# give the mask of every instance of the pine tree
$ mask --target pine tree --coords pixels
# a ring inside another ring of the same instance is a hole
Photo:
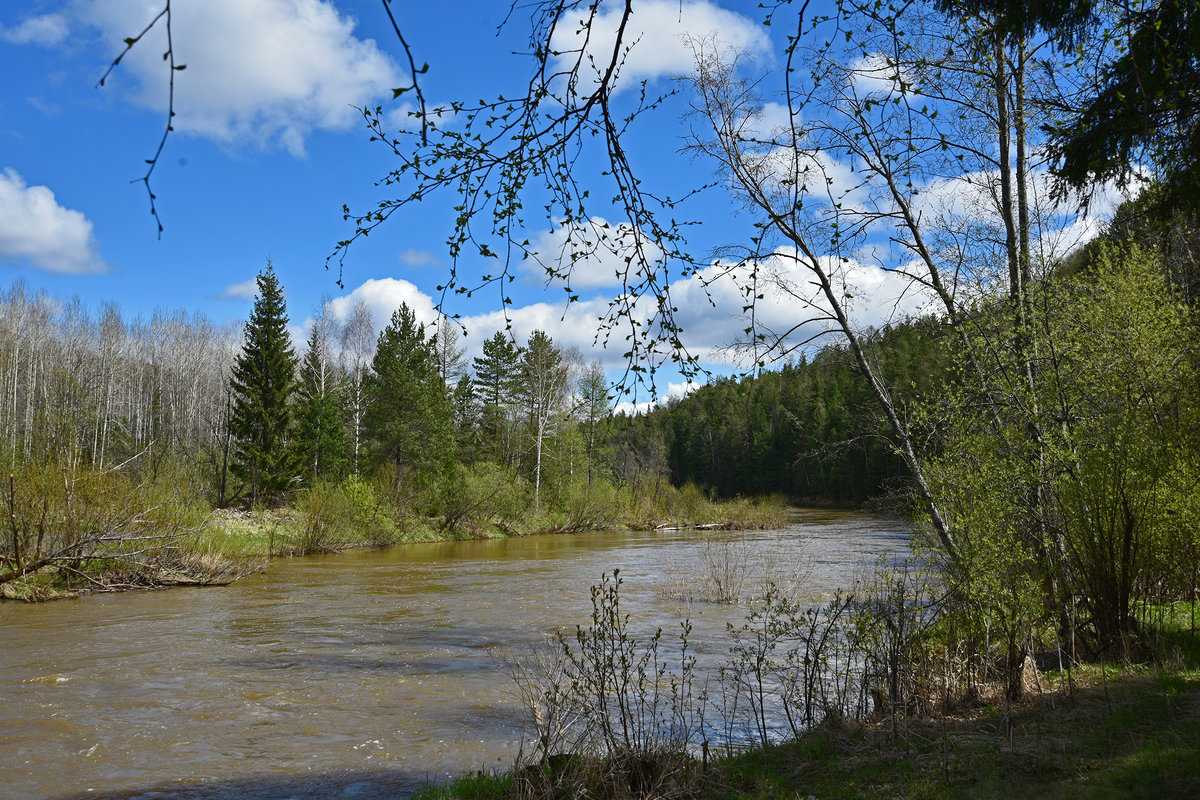
[[[393,315],[389,324],[380,334],[371,372],[367,377],[365,388],[368,406],[364,420],[364,430],[375,445],[378,460],[393,463],[402,479],[422,481],[450,467],[453,462],[453,445],[450,402],[446,385],[439,372],[432,341],[426,338],[423,324],[418,326],[412,311],[403,304]]]
[[[597,440],[598,428],[602,421],[609,416],[611,409],[611,401],[608,393],[609,387],[602,364],[598,360],[587,367],[578,380],[577,391],[577,412],[581,418],[587,458],[587,481],[589,485],[593,482],[593,473],[597,458]]]
[[[234,365],[231,378],[234,402],[230,425],[235,441],[233,473],[248,485],[251,503],[273,498],[286,489],[297,472],[288,439],[291,420],[290,401],[295,388],[296,359],[287,331],[288,322],[282,289],[269,260],[266,270],[257,276],[258,292],[250,318],[245,327],[243,350]]]
[[[470,376],[463,374],[455,385],[452,394],[452,404],[456,452],[459,463],[467,464],[475,462],[478,458],[481,442],[479,422],[479,405],[477,401],[475,384]]]

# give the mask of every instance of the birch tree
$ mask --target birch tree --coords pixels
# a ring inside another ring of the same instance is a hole
[[[535,512],[539,512],[543,467],[543,456],[546,450],[546,439],[553,429],[555,418],[562,410],[568,386],[569,373],[560,350],[545,332],[536,329],[530,336],[522,351],[520,392],[524,402],[533,448],[533,464]]]
[[[376,337],[373,316],[365,302],[360,299],[351,306],[348,317],[342,328],[341,342],[346,361],[347,377],[347,395],[345,405],[347,419],[351,469],[354,476],[359,477],[363,438],[363,420],[366,410],[366,401],[364,386],[375,350]]]

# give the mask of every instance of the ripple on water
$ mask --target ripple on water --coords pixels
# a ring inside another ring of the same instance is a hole
[[[726,541],[753,548],[756,557],[802,574],[813,598],[825,596],[884,553],[906,543],[903,526],[894,519],[820,511],[777,531],[747,533],[647,532],[591,534],[430,545],[275,562],[268,571],[223,589],[184,589],[29,606],[0,605],[0,693],[6,708],[0,719],[0,797],[60,800],[279,800],[283,798],[394,798],[455,772],[507,766],[519,742],[522,712],[497,653],[522,654],[554,631],[570,632],[591,618],[589,587],[617,567],[625,580],[621,602],[638,631],[663,627],[665,649],[676,647],[681,620],[693,620],[692,650],[711,667],[726,655],[725,623],[740,624],[742,610],[708,603],[682,604],[665,597],[664,584],[702,571],[705,548]]]

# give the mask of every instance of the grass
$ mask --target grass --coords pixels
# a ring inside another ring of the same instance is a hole
[[[786,798],[870,798],[927,799],[974,798],[1009,800],[1016,798],[1173,798],[1180,800],[1200,798],[1200,634],[1190,629],[1186,607],[1159,616],[1164,626],[1157,632],[1162,656],[1155,665],[1080,665],[1068,675],[1052,673],[1043,676],[1044,690],[1018,706],[1001,702],[942,717],[910,718],[893,729],[888,722],[859,723],[828,722],[795,740],[718,759],[704,767],[692,760],[688,778],[673,785],[669,796],[686,800],[774,800]],[[510,776],[478,775],[441,787],[430,787],[421,798],[525,798]],[[640,796],[636,792],[596,791],[596,786],[578,786],[561,796],[619,798]]]
[[[1200,794],[1200,670],[1144,674],[1132,670],[1096,686],[1076,687],[1070,695],[1051,693],[1016,708],[991,707],[966,718],[913,720],[896,736],[884,725],[852,729],[822,728],[798,741],[734,758],[720,766],[711,797],[761,798],[795,796],[854,798],[1018,798],[1192,798]]]
[[[217,510],[207,528],[193,538],[189,546],[198,553],[219,555],[232,559],[251,559],[416,542],[427,542],[596,530],[596,526],[577,526],[565,513],[551,508],[535,515],[530,508],[510,524],[498,525],[486,520],[453,527],[439,526],[437,519],[414,516],[396,517],[374,503],[364,508],[345,503],[337,493],[326,492],[314,498],[308,495],[295,505],[277,509],[249,511]],[[711,500],[693,486],[676,489],[668,485],[657,490],[652,501],[615,503],[616,513],[606,520],[601,529],[628,530],[668,527],[717,527],[725,529],[764,529],[786,524],[787,506],[781,498]],[[323,525],[322,529],[314,531],[314,524]]]
[[[485,800],[489,798],[509,796],[514,790],[514,780],[512,774],[500,774],[479,772],[458,777],[447,785],[430,784],[415,794],[411,800],[448,800],[455,798],[462,800]]]

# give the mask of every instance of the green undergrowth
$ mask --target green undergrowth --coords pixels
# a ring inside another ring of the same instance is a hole
[[[768,798],[774,797],[901,798],[1132,798],[1195,797],[1200,789],[1200,671],[1126,670],[1092,685],[1093,674],[1067,694],[1058,690],[1016,707],[987,707],[968,717],[912,720],[894,733],[888,724],[846,729],[828,725],[796,741],[730,759],[715,768],[707,797]]]
[[[1139,665],[1083,664],[1068,672],[1043,673],[1039,689],[1018,705],[1001,700],[945,715],[859,723],[830,719],[794,740],[706,761],[689,757],[682,769],[678,754],[663,762],[670,780],[654,780],[655,797],[688,799],[879,798],[1112,798],[1200,798],[1200,633],[1190,625],[1191,605],[1180,603],[1159,617],[1161,628],[1153,632],[1159,654],[1154,663]],[[646,796],[633,786],[616,788],[611,780],[584,785],[577,780],[560,782],[550,766],[526,767],[509,774],[475,774],[442,786],[429,786],[417,796],[422,800],[463,800],[547,798],[630,798]],[[602,775],[613,770],[599,759],[593,769],[573,770],[572,775]],[[528,780],[532,771],[546,780]]]
[[[788,507],[780,497],[713,500],[693,485],[677,488],[662,480],[636,491],[598,483],[592,486],[578,486],[541,507],[525,496],[496,498],[486,493],[465,512],[429,507],[429,499],[390,495],[374,483],[350,479],[337,484],[322,484],[294,494],[286,505],[275,509],[217,509],[205,530],[189,540],[196,551],[238,559],[296,555],[420,542],[447,541],[604,530],[637,530],[671,528],[764,529],[785,524]]]

